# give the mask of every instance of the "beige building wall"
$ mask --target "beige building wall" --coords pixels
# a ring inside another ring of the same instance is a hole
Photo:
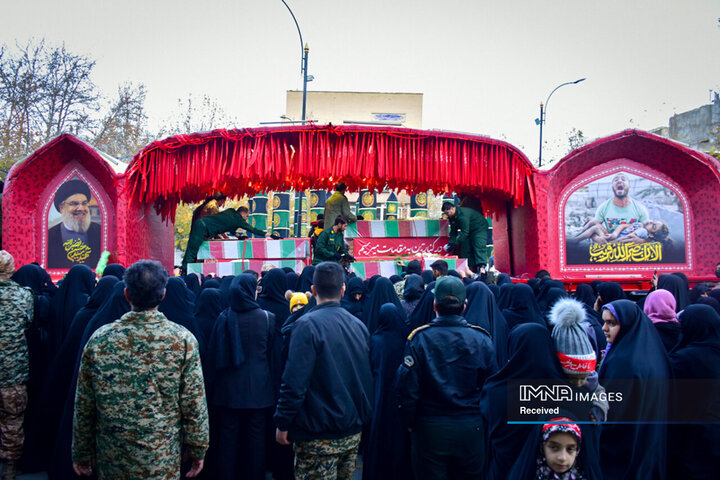
[[[315,121],[319,124],[331,123],[335,125],[342,125],[346,122],[398,123],[407,128],[422,129],[422,110],[423,94],[419,93],[342,92],[332,91],[308,91],[306,105],[306,119]],[[301,121],[302,113],[302,91],[289,90],[286,97],[286,115],[293,121]]]

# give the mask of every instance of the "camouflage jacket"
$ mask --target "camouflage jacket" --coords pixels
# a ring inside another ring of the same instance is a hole
[[[25,331],[33,320],[34,308],[34,301],[32,290],[21,286],[10,280],[0,282],[0,388],[18,385],[27,382],[29,370],[27,341]]]
[[[171,322],[159,311],[128,312],[118,320],[99,329],[89,340],[83,352],[78,378],[73,427],[72,459],[74,463],[85,464],[95,461],[98,479],[180,479],[181,451],[183,442],[192,458],[203,458],[208,447],[209,439],[207,406],[197,341],[188,330]]]

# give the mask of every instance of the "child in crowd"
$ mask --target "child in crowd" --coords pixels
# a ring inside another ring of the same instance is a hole
[[[294,292],[288,289],[285,294],[286,299],[289,301],[289,306],[291,314],[296,312],[301,309],[308,304],[308,298],[306,294],[301,292]]]
[[[608,403],[605,397],[605,389],[599,384],[598,375],[595,370],[597,363],[597,357],[588,336],[589,323],[585,322],[585,311],[581,303],[573,299],[565,298],[556,302],[550,313],[550,321],[553,326],[552,336],[563,372],[569,379],[572,384],[579,388],[584,388],[592,392],[593,404],[588,418],[593,421],[605,421],[608,409]]]
[[[649,220],[642,223],[638,222],[628,223],[619,225],[612,233],[608,232],[602,224],[594,219],[585,224],[583,231],[574,237],[574,240],[578,242],[584,239],[590,238],[594,242],[599,244],[614,243],[644,243],[652,241],[661,242],[665,242],[669,235],[669,228],[667,224],[661,221]]]
[[[586,478],[581,467],[576,460],[578,456],[582,439],[581,431],[577,424],[573,423],[571,419],[563,417],[553,419],[542,427],[542,450],[537,461],[536,480],[580,480]]]

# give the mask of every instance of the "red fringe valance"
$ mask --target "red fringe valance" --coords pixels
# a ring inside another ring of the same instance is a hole
[[[178,201],[199,202],[213,191],[221,191],[229,196],[252,194],[262,191],[281,191],[289,189],[330,188],[336,181],[344,181],[351,190],[379,188],[404,189],[411,191],[455,192],[476,194],[487,200],[486,209],[502,208],[501,204],[510,200],[516,205],[535,202],[531,177],[534,170],[527,158],[516,148],[504,142],[478,136],[387,127],[335,126],[301,126],[224,130],[176,136],[150,144],[135,156],[126,173],[131,201],[154,206],[164,219],[173,218]],[[526,199],[526,189],[531,195]]]

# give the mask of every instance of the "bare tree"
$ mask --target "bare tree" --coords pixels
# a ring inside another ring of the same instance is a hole
[[[70,132],[80,136],[86,133],[93,127],[93,116],[98,110],[98,96],[96,88],[90,77],[96,63],[84,56],[71,53],[63,46],[47,47],[43,39],[38,42],[31,40],[24,45],[17,44],[12,52],[6,45],[0,46],[0,170],[6,171],[14,161],[29,153],[54,137],[64,132]]]
[[[154,139],[147,129],[147,115],[145,111],[146,88],[144,84],[124,83],[117,88],[117,97],[111,101],[108,112],[100,122],[99,127],[92,140],[94,146],[122,160],[128,160],[141,149]]]
[[[207,95],[203,95],[198,102],[190,93],[186,100],[178,99],[177,106],[178,113],[174,115],[164,122],[160,129],[159,136],[164,137],[179,134],[210,131],[214,129],[223,128],[232,128],[233,124],[237,123],[235,119],[227,116],[224,110],[215,99]]]

